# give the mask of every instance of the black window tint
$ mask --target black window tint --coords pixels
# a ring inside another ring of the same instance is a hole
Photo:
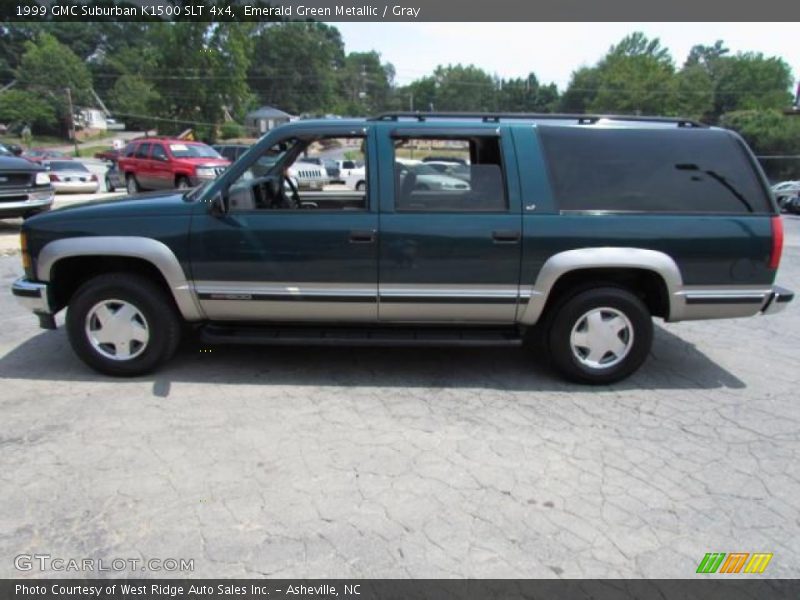
[[[426,138],[421,139],[400,137],[395,140],[395,207],[397,211],[438,212],[490,212],[507,211],[508,207],[505,188],[499,137],[484,137],[436,139]],[[447,151],[449,157],[455,157],[462,166],[462,172],[443,172],[426,163],[425,158],[433,153]]]
[[[143,143],[138,146],[135,155],[136,158],[147,158],[149,154],[150,148],[150,143]]]
[[[740,143],[727,132],[712,130],[614,129],[540,126],[539,131],[548,163],[556,199],[561,210],[606,211],[732,213],[771,212],[770,204],[752,164]]]

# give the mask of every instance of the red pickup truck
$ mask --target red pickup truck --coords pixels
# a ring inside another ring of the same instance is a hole
[[[153,189],[190,188],[216,178],[230,165],[230,161],[224,158],[211,147],[202,143],[170,138],[142,138],[129,143],[121,153],[118,159],[118,169],[125,179],[128,193],[133,194],[145,189]]]

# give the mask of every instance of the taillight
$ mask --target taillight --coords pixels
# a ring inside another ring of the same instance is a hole
[[[772,245],[769,263],[769,269],[777,269],[779,265],[781,257],[784,237],[782,218],[776,215],[771,218],[772,241]]]
[[[53,173],[49,174],[49,178],[51,182],[56,182],[60,181],[59,177],[55,174],[51,174]]]
[[[92,174],[90,178],[90,181],[98,181],[97,175],[96,174]]]

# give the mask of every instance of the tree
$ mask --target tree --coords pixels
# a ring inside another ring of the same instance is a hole
[[[758,156],[800,156],[800,118],[785,116],[780,110],[752,110],[738,111],[725,114],[721,121],[721,125],[739,132]],[[800,179],[800,162],[796,159],[762,159],[761,163],[770,179]]]
[[[435,70],[433,76],[436,88],[435,95],[435,109],[442,111],[460,111],[473,110],[486,111],[496,109],[496,84],[493,78],[486,72],[473,65],[464,66],[459,65],[438,66]]]
[[[52,106],[35,94],[23,90],[11,89],[0,94],[0,121],[7,123],[13,123],[17,124],[28,123],[33,129],[40,128],[49,130],[57,126],[58,120],[56,113]]]
[[[108,96],[108,105],[111,110],[123,118],[128,126],[135,129],[147,129],[158,126],[158,122],[148,118],[156,112],[161,98],[151,83],[147,82],[142,76],[129,74],[125,74],[117,78]]]
[[[256,33],[254,41],[253,60],[248,72],[248,82],[259,103],[270,105],[293,114],[300,114],[308,112],[322,113],[329,112],[337,101],[339,85],[337,73],[345,63],[344,46],[338,30],[322,23],[310,22],[296,23],[271,23],[263,27]]]
[[[16,73],[19,88],[38,95],[48,104],[66,127],[72,118],[70,114],[66,97],[67,87],[71,90],[74,107],[93,104],[91,75],[84,62],[67,47],[60,43],[52,36],[42,32],[36,39],[25,43],[26,50],[21,58]]]
[[[339,94],[341,98],[336,110],[341,113],[351,115],[371,115],[390,108],[390,97],[394,75],[394,67],[390,64],[383,65],[380,61],[380,55],[375,51],[369,52],[348,54],[338,74],[340,86]]]
[[[525,78],[519,78],[499,81],[500,88],[497,93],[497,100],[498,110],[508,112],[552,112],[558,100],[558,91],[554,84],[541,86],[535,74],[531,73]]]

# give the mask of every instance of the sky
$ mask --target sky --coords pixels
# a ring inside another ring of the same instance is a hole
[[[542,83],[555,82],[563,92],[573,71],[583,65],[591,66],[606,53],[610,46],[631,32],[642,31],[649,37],[658,37],[670,51],[677,66],[681,66],[693,45],[700,44],[710,45],[721,38],[732,51],[757,51],[769,56],[780,56],[789,64],[795,77],[800,76],[800,37],[797,23],[358,23],[331,23],[341,31],[347,52],[377,50],[382,56],[382,60],[393,64],[396,70],[396,83],[402,85],[428,74],[439,64],[472,64],[504,78],[525,76],[532,71]]]

